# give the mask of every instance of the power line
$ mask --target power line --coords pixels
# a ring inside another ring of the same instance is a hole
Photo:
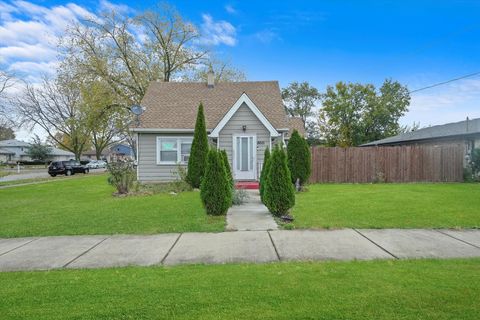
[[[480,75],[480,72],[477,72],[469,74],[463,76],[445,81],[433,84],[428,86],[413,90],[409,91],[409,93],[413,93],[424,90],[439,86],[450,83],[456,81],[471,77],[478,75]]]

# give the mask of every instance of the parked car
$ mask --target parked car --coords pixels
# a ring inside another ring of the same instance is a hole
[[[80,164],[79,162],[75,161],[55,161],[50,164],[48,168],[48,172],[53,178],[54,176],[63,174],[67,176],[74,175],[72,174],[78,173],[82,173],[86,174],[89,173],[89,168]]]
[[[91,160],[86,166],[91,169],[104,168],[106,167],[107,163],[103,160]]]

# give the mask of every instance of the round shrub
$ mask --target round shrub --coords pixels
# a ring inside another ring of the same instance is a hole
[[[269,162],[269,166],[264,193],[264,203],[271,213],[277,216],[280,216],[288,214],[289,209],[293,207],[295,203],[295,193],[287,163],[285,152],[283,149],[276,146],[272,153]]]
[[[226,172],[221,155],[216,149],[210,149],[207,155],[207,163],[204,176],[201,183],[200,194],[202,202],[206,210],[207,214],[214,215],[221,215],[225,214],[230,206],[231,196],[229,198],[228,191],[230,188],[229,183],[227,180]]]
[[[297,130],[294,130],[288,143],[287,147],[288,167],[290,171],[291,175],[291,181],[294,185],[296,182],[298,178],[302,186],[307,182],[311,172],[311,156],[310,149],[306,140],[302,137],[300,135]]]

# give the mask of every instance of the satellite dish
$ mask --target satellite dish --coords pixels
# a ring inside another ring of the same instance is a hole
[[[140,116],[144,111],[143,107],[139,105],[133,105],[130,109],[132,113],[138,116]]]

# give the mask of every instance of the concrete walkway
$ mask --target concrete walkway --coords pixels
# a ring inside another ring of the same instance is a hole
[[[256,231],[277,230],[278,227],[274,219],[267,209],[260,200],[260,195],[258,190],[246,190],[248,197],[245,204],[237,206],[233,206],[227,213],[227,231]]]
[[[375,230],[341,229],[340,230],[248,231],[209,233],[164,234],[144,236],[73,236],[0,239],[0,271],[31,270],[42,270],[62,268],[100,268],[107,267],[191,264],[206,263],[259,263],[285,261],[397,259],[412,258],[459,258],[480,257],[480,230],[462,230],[384,229]]]

